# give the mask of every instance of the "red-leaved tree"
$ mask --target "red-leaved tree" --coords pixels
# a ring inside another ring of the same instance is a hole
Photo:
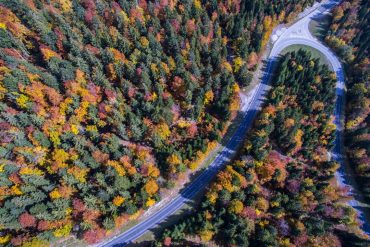
[[[27,227],[35,227],[36,225],[36,221],[35,217],[28,213],[24,213],[22,214],[21,214],[18,220],[22,227],[26,228]]]

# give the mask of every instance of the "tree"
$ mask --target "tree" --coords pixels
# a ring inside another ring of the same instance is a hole
[[[36,225],[36,221],[35,217],[28,213],[24,213],[20,215],[18,220],[22,227],[26,228],[29,227],[35,227]]]
[[[122,205],[122,204],[125,200],[126,199],[121,196],[116,196],[115,198],[114,196],[113,203],[114,205],[118,207],[118,206]]]
[[[105,231],[102,229],[91,230],[93,229],[86,231],[83,236],[83,239],[89,244],[93,244],[99,242],[105,235]]]
[[[243,208],[243,203],[241,201],[237,200],[233,200],[230,205],[229,207],[229,211],[233,213],[238,214],[242,212]]]
[[[335,22],[340,20],[344,15],[344,12],[341,6],[337,6],[339,7],[335,7],[333,10],[333,19]]]
[[[145,190],[149,195],[153,195],[157,192],[159,188],[156,182],[154,181],[156,180],[150,179],[145,185]]]
[[[166,247],[171,245],[171,238],[169,237],[165,237],[165,238],[163,242],[164,246],[166,246]]]
[[[248,68],[249,69],[255,68],[253,67],[256,65],[258,61],[258,54],[257,56],[256,52],[251,52],[248,57],[248,62],[247,60]]]

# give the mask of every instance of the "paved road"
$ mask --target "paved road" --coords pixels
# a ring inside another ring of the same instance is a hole
[[[293,25],[278,32],[279,36],[275,38],[274,45],[269,57],[266,70],[264,73],[261,83],[259,83],[249,106],[244,109],[244,115],[243,120],[233,135],[230,140],[205,171],[201,174],[185,189],[177,196],[165,206],[140,223],[118,236],[106,242],[101,244],[101,246],[123,246],[140,237],[148,230],[154,227],[161,222],[174,213],[195,196],[196,193],[207,185],[212,180],[214,176],[232,157],[235,151],[243,142],[245,134],[251,125],[257,113],[260,109],[261,105],[269,87],[269,80],[273,66],[280,52],[285,48],[294,44],[301,44],[310,46],[319,50],[327,57],[337,75],[338,81],[336,90],[337,98],[335,112],[337,131],[337,135],[333,157],[342,163],[341,152],[342,154],[341,146],[340,131],[343,130],[343,125],[340,119],[343,113],[344,77],[342,67],[340,63],[333,52],[316,40],[310,33],[308,29],[308,23],[314,16],[321,15],[336,5],[338,1],[330,0],[326,4],[321,3],[316,10],[310,11],[302,18]]]

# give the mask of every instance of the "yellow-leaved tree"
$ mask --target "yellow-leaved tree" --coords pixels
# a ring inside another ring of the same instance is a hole
[[[145,190],[149,195],[153,195],[153,194],[157,193],[157,192],[159,188],[159,187],[155,180],[154,179],[150,179],[145,185]]]

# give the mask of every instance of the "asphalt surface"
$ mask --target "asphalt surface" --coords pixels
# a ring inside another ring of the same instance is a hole
[[[324,14],[338,3],[338,1],[329,0],[324,3],[317,4],[318,8],[304,13],[304,17],[300,19],[291,26],[278,31],[278,37],[275,37],[273,48],[270,53],[267,65],[261,81],[257,86],[251,102],[245,110],[243,119],[235,132],[229,141],[211,164],[186,188],[170,202],[141,222],[130,229],[115,237],[99,245],[100,246],[125,246],[141,236],[147,231],[151,229],[174,213],[195,196],[197,192],[209,184],[219,170],[230,160],[237,149],[243,143],[244,138],[263,102],[265,96],[269,88],[269,81],[274,64],[282,50],[288,46],[300,44],[310,46],[320,51],[326,56],[337,76],[337,80],[336,93],[337,97],[335,111],[335,123],[337,127],[335,146],[332,157],[341,164],[337,177],[343,184],[350,185],[356,184],[352,177],[341,176],[345,173],[345,163],[342,155],[341,134],[343,130],[343,119],[344,93],[344,76],[343,69],[339,61],[333,52],[311,35],[308,28],[308,24],[312,18]],[[369,232],[370,227],[366,223],[363,228],[367,232]],[[356,203],[350,203],[355,205]]]

